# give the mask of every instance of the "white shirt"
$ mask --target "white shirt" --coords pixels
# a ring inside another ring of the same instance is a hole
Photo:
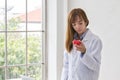
[[[86,48],[86,51],[84,55],[82,56],[81,57],[81,52],[76,50],[73,46],[73,48],[70,53],[67,53],[67,51],[64,51],[64,57],[63,68],[62,73],[61,80],[98,80],[100,67],[101,61],[101,57],[102,43],[99,37],[95,35],[89,30],[88,30],[83,40],[82,41],[84,44]]]

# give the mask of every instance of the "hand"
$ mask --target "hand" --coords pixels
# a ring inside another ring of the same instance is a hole
[[[82,41],[81,40],[81,44],[80,45],[74,44],[74,45],[78,51],[82,51],[80,52],[84,54],[86,52],[86,48]]]

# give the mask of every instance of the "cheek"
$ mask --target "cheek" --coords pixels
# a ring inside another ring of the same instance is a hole
[[[76,32],[78,29],[79,28],[73,27],[73,28]]]

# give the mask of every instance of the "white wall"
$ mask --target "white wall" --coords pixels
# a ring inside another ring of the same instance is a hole
[[[90,21],[90,23],[89,28],[101,38],[103,42],[103,43],[102,60],[100,76],[99,80],[120,80],[120,49],[120,35],[119,37],[120,31],[120,1],[118,0],[68,0],[68,10],[70,11],[72,8],[79,7],[83,8],[86,12]]]
[[[66,0],[47,0],[47,23],[46,21],[47,25],[46,29],[47,33],[47,44],[46,48],[47,48],[48,59],[47,58],[48,62],[48,80],[60,80],[62,67],[63,61],[64,44],[65,26],[65,18],[67,13],[67,9]]]

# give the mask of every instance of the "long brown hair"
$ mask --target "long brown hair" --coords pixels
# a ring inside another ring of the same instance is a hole
[[[76,8],[74,9],[68,14],[67,25],[66,35],[66,39],[65,46],[67,51],[70,52],[72,48],[73,44],[72,46],[72,42],[74,35],[75,31],[72,26],[72,23],[74,23],[76,18],[76,16],[80,16],[78,17],[86,22],[86,27],[89,23],[89,21],[87,17],[85,12],[83,12],[85,11],[80,8]]]

